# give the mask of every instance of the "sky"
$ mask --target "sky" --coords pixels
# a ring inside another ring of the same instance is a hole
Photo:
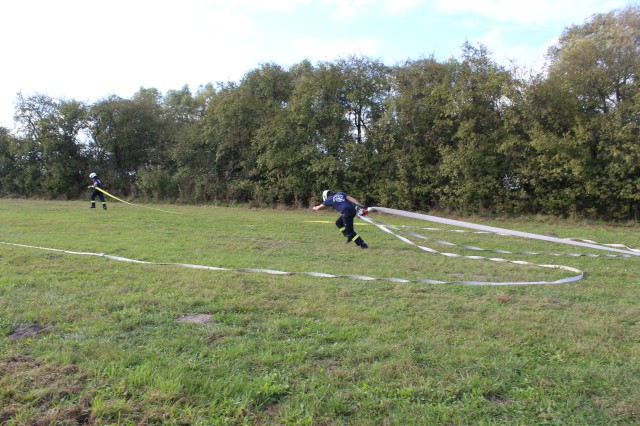
[[[162,94],[188,86],[193,93],[208,83],[239,82],[246,73],[268,62],[287,68],[306,59],[314,64],[354,55],[367,57],[392,65],[411,60],[433,57],[440,61],[461,57],[464,42],[486,46],[495,62],[509,67],[512,62],[525,69],[542,67],[547,47],[554,44],[565,29],[573,25],[581,25],[595,15],[638,4],[635,0],[244,0],[6,0],[0,3],[0,54],[2,59],[0,83],[0,126],[13,130],[17,93],[27,96],[43,94],[56,99],[75,100],[93,103],[112,95],[130,99],[141,87],[158,89]]]

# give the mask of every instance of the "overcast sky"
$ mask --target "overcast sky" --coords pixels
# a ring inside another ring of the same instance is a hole
[[[273,62],[286,68],[305,59],[315,63],[355,54],[381,60],[390,65],[406,60],[434,56],[438,61],[460,56],[464,41],[486,45],[496,62],[507,65],[511,59],[523,67],[535,67],[543,62],[546,50],[568,26],[582,24],[593,15],[623,8],[639,1],[594,0],[205,0],[5,0],[0,3],[0,42],[2,58],[0,85],[0,125],[13,130],[16,93],[21,92],[27,97],[40,92],[56,99],[73,99],[92,103],[110,95],[129,98],[141,87],[156,88],[163,93],[189,85],[192,92],[208,83],[239,81],[245,73],[264,63]]]

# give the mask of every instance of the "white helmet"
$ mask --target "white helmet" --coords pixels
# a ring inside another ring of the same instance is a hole
[[[95,178],[97,175],[96,173],[92,173],[88,176],[91,178]]]
[[[324,192],[323,190],[322,198],[323,196],[323,201],[325,201],[328,197],[329,196],[333,193],[332,192],[331,190],[325,190]]]

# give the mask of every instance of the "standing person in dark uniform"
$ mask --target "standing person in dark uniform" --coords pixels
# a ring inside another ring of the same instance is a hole
[[[330,190],[323,191],[323,203],[313,207],[313,211],[317,211],[326,207],[332,207],[342,214],[336,221],[336,225],[347,239],[346,243],[354,241],[357,246],[363,249],[367,249],[368,245],[363,240],[354,230],[353,220],[359,209],[362,214],[366,215],[368,212],[356,199],[343,192],[333,192]]]
[[[105,211],[107,208],[104,196],[102,192],[98,188],[102,189],[103,187],[102,182],[98,178],[96,173],[91,173],[89,176],[93,181],[92,185],[88,186],[89,189],[93,188],[91,195],[91,204],[90,208],[95,208],[95,199],[97,195],[102,204],[102,207]]]

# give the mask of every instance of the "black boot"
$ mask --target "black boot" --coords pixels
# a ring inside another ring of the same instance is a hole
[[[363,241],[361,237],[358,236],[355,241],[356,245],[360,248],[363,249],[367,249],[368,247],[368,245]]]

